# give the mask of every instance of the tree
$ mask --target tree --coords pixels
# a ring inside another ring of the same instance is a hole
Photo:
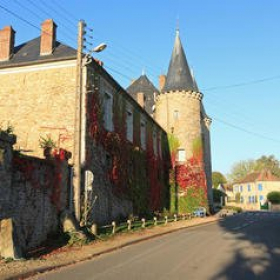
[[[234,164],[228,177],[231,182],[235,182],[240,180],[250,173],[254,172],[258,172],[263,170],[266,169],[271,170],[272,174],[280,178],[280,162],[276,159],[274,155],[266,156],[265,157],[264,155],[259,158],[255,160],[244,160]]]
[[[267,199],[273,204],[280,204],[280,192],[278,191],[273,191],[267,194]]]
[[[220,185],[218,184],[222,184],[222,185],[227,183],[227,181],[225,177],[222,173],[215,171],[213,172],[212,173],[212,183],[215,189],[216,188]]]
[[[271,156],[263,156],[256,160],[255,165],[255,169],[256,171],[260,171],[264,169],[269,169],[272,173],[274,175],[278,177],[280,177],[280,162],[276,159],[274,155],[269,155]]]
[[[254,171],[255,161],[253,160],[244,160],[234,164],[231,170],[231,172],[228,176],[230,180],[230,181],[235,182],[240,180],[246,176],[248,174]]]

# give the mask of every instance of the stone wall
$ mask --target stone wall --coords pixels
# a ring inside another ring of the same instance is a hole
[[[75,98],[76,86],[76,66],[75,61],[62,61],[60,62],[51,62],[26,66],[8,68],[0,69],[0,108],[1,106],[0,114],[1,126],[4,128],[9,125],[13,126],[17,139],[16,149],[20,148],[25,153],[29,155],[43,157],[42,150],[39,146],[40,135],[44,137],[49,134],[59,147],[72,152],[73,146]]]
[[[193,147],[194,141],[201,138],[202,129],[201,128],[201,100],[202,96],[200,93],[188,92],[169,92],[164,94],[160,94],[157,98],[156,105],[155,120],[165,129],[167,133],[173,133],[178,139],[180,143],[180,148],[185,149],[186,153],[186,158],[188,159],[193,157]]]
[[[12,145],[14,142],[14,137],[1,133],[0,136],[0,148],[2,156],[0,162],[0,234],[5,231],[2,225],[8,225],[7,220],[12,220],[15,241],[23,252],[29,249],[37,246],[45,240],[49,234],[56,233],[59,229],[59,221],[60,213],[69,208],[69,203],[71,200],[69,197],[69,169],[67,161],[63,157],[63,153],[57,154],[53,159],[47,160],[15,154],[12,150]],[[3,254],[0,247],[0,254]],[[2,240],[6,236],[1,236]]]

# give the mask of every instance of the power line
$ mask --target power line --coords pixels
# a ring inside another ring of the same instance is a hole
[[[222,86],[218,86],[207,88],[206,88],[202,91],[211,91],[219,89],[224,89],[240,87],[251,85],[255,84],[262,83],[269,81],[276,80],[280,79],[280,75],[278,75],[276,76],[270,77],[256,80],[248,81],[250,82],[245,82],[229,85]]]
[[[34,6],[37,10],[41,12],[41,14],[45,14],[48,18],[49,17],[53,18],[54,17],[47,12],[34,3],[33,0],[27,0],[30,4]],[[73,36],[71,32],[71,35],[69,35],[66,33],[69,29],[70,28],[66,25],[60,22],[60,25],[64,27],[66,31],[62,30],[61,33],[66,34],[64,35],[73,42],[75,41],[76,44],[76,41]]]
[[[212,119],[221,123],[223,123],[223,124],[236,129],[251,135],[255,136],[259,138],[265,139],[270,141],[275,142],[279,144],[280,142],[280,140],[279,139],[271,138],[255,132],[250,131],[241,127],[235,125],[228,122],[227,122],[215,117],[215,118]]]

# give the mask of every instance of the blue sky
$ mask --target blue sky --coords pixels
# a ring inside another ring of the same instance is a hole
[[[31,0],[1,0],[0,5],[17,15],[17,17],[5,11],[0,6],[0,27],[11,24],[16,31],[16,45],[39,36],[39,30],[28,24],[40,27],[40,23],[47,18],[53,18],[58,26],[58,40],[76,47],[77,19],[84,19],[93,30],[93,46],[105,41],[109,47],[96,57],[103,61],[108,70],[125,89],[132,79],[140,76],[143,69],[156,86],[158,85],[158,74],[166,73],[173,46],[177,19],[179,18],[180,34],[189,64],[194,70],[198,86],[204,94],[204,102],[208,115],[213,118],[211,138],[213,169],[228,174],[233,164],[241,160],[252,159],[265,155],[273,154],[280,160],[280,57],[279,53],[280,47],[279,27],[280,23],[280,2],[276,0],[265,1],[261,0],[198,0],[194,1],[186,0],[104,0],[100,1],[56,0],[41,1]]]

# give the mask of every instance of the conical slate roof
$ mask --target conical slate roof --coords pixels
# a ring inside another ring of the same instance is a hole
[[[165,85],[162,92],[174,91],[178,90],[183,91],[197,91],[197,87],[196,83],[195,83],[188,65],[184,50],[182,46],[178,30],[177,29],[176,36],[173,51],[169,66]]]

